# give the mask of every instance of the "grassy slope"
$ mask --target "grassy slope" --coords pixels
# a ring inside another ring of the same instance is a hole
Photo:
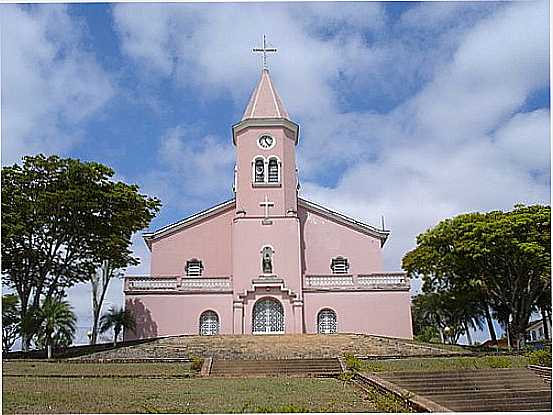
[[[385,371],[422,371],[468,369],[484,369],[506,367],[525,367],[528,363],[528,358],[521,356],[485,356],[481,357],[465,357],[443,358],[415,358],[392,360],[366,360],[362,362],[361,370],[374,372]]]
[[[266,412],[281,412],[297,410],[305,412],[379,412],[390,411],[397,412],[407,410],[394,400],[374,392],[367,394],[347,383],[335,379],[297,378],[219,379],[215,378],[171,379],[136,379],[88,378],[77,379],[24,377],[5,376],[3,380],[3,410],[7,413],[117,413],[150,412],[193,413]],[[182,369],[173,364],[79,364],[33,362],[4,362],[4,374],[95,374],[171,374]]]

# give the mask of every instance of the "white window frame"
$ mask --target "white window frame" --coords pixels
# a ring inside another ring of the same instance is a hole
[[[220,319],[218,313],[213,310],[209,309],[204,311],[200,314],[199,321],[199,335],[202,336],[206,336],[219,335],[220,331]],[[202,318],[206,318],[208,315],[215,316],[216,326],[216,331],[214,334],[213,332],[209,333],[204,333],[202,329],[203,329],[202,322]]]
[[[187,261],[185,267],[185,276],[190,277],[198,277],[202,276],[204,268],[202,260],[196,258],[192,258],[188,260]],[[196,273],[190,274],[189,268],[191,262],[195,262],[199,263],[199,272],[197,275]]]
[[[350,264],[348,258],[344,256],[338,256],[332,258],[330,266],[332,273],[332,274],[341,275],[345,275],[349,273],[350,268]],[[334,265],[337,260],[340,260],[345,262],[345,270],[343,271],[337,272],[335,269]]]
[[[256,155],[252,161],[252,183],[255,185],[263,184],[267,182],[268,176],[267,168],[268,169],[267,161],[264,156],[260,155]],[[256,181],[256,162],[260,159],[263,163],[264,168],[263,175],[263,181],[261,182]]]
[[[267,159],[267,170],[266,168],[267,174],[267,183],[271,184],[272,185],[277,185],[281,183],[281,178],[282,164],[278,156],[269,156]],[[270,182],[269,179],[269,165],[271,160],[276,160],[277,166],[277,181],[275,182]]]

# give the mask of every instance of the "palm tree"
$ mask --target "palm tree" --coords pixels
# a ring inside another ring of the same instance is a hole
[[[122,330],[130,330],[134,331],[136,328],[136,321],[133,315],[130,310],[126,310],[123,308],[119,308],[111,307],[108,312],[101,317],[100,322],[100,333],[103,333],[113,328],[114,334],[113,343],[115,347],[116,345],[118,336]]]
[[[43,303],[41,308],[37,311],[37,317],[40,322],[38,333],[40,341],[46,345],[47,349],[48,359],[52,359],[52,352],[53,346],[62,343],[66,345],[71,343],[76,331],[76,317],[71,307],[68,302],[60,299],[50,298]]]

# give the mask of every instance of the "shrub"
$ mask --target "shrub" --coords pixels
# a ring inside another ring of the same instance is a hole
[[[191,371],[195,372],[199,372],[201,369],[203,365],[203,359],[197,356],[192,356],[190,357],[191,361],[191,365],[190,367]]]
[[[360,370],[362,365],[362,361],[358,358],[353,355],[348,353],[344,355],[346,366],[349,370],[354,371],[358,371]]]
[[[526,353],[525,355],[528,359],[530,365],[536,365],[550,367],[552,366],[552,362],[551,349],[547,350],[537,350],[530,352]]]
[[[338,380],[345,381],[343,382],[348,382],[352,380],[353,376],[353,373],[349,372],[343,372],[338,376]]]

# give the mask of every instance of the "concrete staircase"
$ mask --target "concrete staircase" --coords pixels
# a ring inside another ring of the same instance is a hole
[[[377,373],[378,377],[425,398],[456,412],[503,411],[552,411],[551,386],[545,382],[543,378],[528,369],[515,369],[463,370],[452,372],[395,372]]]
[[[256,377],[279,376],[323,377],[331,377],[339,375],[342,371],[341,366],[338,359],[291,359],[269,360],[230,360],[214,359],[211,367],[210,376],[223,377]]]
[[[261,336],[245,335],[194,336],[190,335],[162,338],[146,343],[95,353],[82,357],[86,359],[152,359],[184,358],[194,355],[206,358],[211,357],[217,359],[304,359],[335,358],[350,353],[359,356],[411,356],[430,355],[437,356],[451,354],[457,354],[465,352],[462,348],[452,346],[419,344],[408,340],[357,334],[341,334],[323,335],[311,334],[291,335],[265,335]]]

